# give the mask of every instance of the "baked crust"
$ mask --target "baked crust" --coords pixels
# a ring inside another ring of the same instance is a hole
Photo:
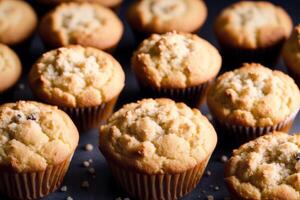
[[[265,200],[269,199],[284,200],[296,200],[300,199],[300,162],[299,160],[300,150],[299,146],[300,142],[300,135],[296,135],[292,136],[285,133],[276,132],[272,134],[263,136],[253,141],[246,143],[233,152],[233,155],[225,166],[225,181],[229,190],[237,199],[246,200]]]
[[[12,170],[21,173],[40,171],[45,170],[50,165],[55,165],[64,161],[72,156],[78,144],[79,136],[77,129],[68,115],[56,107],[30,101],[19,101],[19,102],[0,105],[0,169]]]
[[[207,16],[207,9],[204,1],[200,0],[145,0],[141,1],[136,1],[129,9],[127,14],[129,22],[136,31],[147,33],[165,33],[170,31],[191,32],[196,32],[203,24]]]
[[[222,11],[217,18],[214,27],[216,34],[221,43],[234,47],[244,49],[250,49],[266,48],[274,45],[289,37],[292,29],[292,21],[290,17],[283,8],[276,6],[269,2],[259,1],[260,2],[250,1],[241,1],[230,6]]]
[[[35,12],[31,6],[25,1],[15,0],[0,0],[0,13],[2,13],[0,16],[0,42],[9,45],[14,45],[22,42],[28,38],[32,34],[36,27],[37,23],[37,16]]]
[[[119,95],[124,86],[125,76],[121,66],[112,56],[100,50],[94,48],[88,47],[85,48],[77,45],[78,46],[72,46],[64,47],[47,52],[35,63],[30,72],[29,77],[29,82],[32,89],[36,96],[47,102],[58,106],[71,107],[85,107],[98,106],[102,103],[108,102]]]
[[[293,71],[298,74],[300,74],[300,24],[298,24],[294,29],[292,34],[285,44],[282,52],[284,60],[288,68],[289,68]]]
[[[64,3],[56,7],[56,8],[45,15],[40,23],[39,32],[44,42],[50,46],[56,48],[73,44],[80,44],[80,45],[93,47],[104,50],[109,50],[115,47],[119,42],[122,36],[124,30],[122,23],[113,11],[98,4],[86,3],[74,3]]]
[[[132,66],[135,73],[144,84],[148,84],[157,88],[185,88],[199,85],[216,77],[221,67],[221,57],[217,49],[210,44],[210,43],[196,35],[185,33],[170,32],[162,35],[154,34],[149,38],[143,41],[134,54],[132,60]]]
[[[61,3],[78,2],[85,2],[98,3],[106,7],[115,7],[121,4],[122,2],[122,0],[38,0],[40,3],[56,5]]]
[[[100,150],[107,159],[123,167],[132,169],[142,173],[153,174],[166,174],[179,173],[195,167],[199,163],[209,158],[215,147],[217,142],[217,138],[216,133],[213,127],[206,118],[202,115],[198,109],[192,109],[182,103],[176,103],[169,99],[145,99],[134,103],[128,104],[114,114],[108,121],[108,123],[100,128]]]
[[[18,57],[14,51],[7,46],[2,44],[0,44],[0,93],[10,88],[17,82],[21,75],[22,68],[21,63]]]
[[[207,98],[207,102],[210,110],[215,117],[220,121],[233,125],[237,125],[253,127],[263,127],[276,125],[285,120],[290,116],[298,112],[300,105],[300,96],[299,89],[292,78],[285,74],[279,71],[273,71],[259,64],[252,63],[250,64],[244,64],[241,68],[225,73],[219,77],[209,90]]]

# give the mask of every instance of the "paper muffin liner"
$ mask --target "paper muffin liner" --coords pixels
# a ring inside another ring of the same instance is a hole
[[[70,158],[61,163],[57,165],[52,166],[48,166],[44,171],[24,173],[19,173],[8,170],[2,170],[0,174],[0,192],[12,199],[23,200],[39,199],[51,193],[57,189],[61,184],[68,169],[72,156]]]
[[[204,103],[206,96],[207,91],[211,81],[208,81],[197,86],[189,87],[181,89],[158,88],[143,84],[141,80],[139,82],[141,93],[145,96],[154,98],[158,98],[163,97],[170,98],[176,101],[177,102],[183,102],[190,106],[191,107],[196,108],[200,107],[202,103]]]
[[[61,109],[67,113],[71,118],[77,127],[80,131],[84,131],[93,128],[100,126],[101,123],[105,122],[112,113],[115,105],[118,98],[117,97],[113,99],[98,106],[88,107],[79,108],[61,107],[59,108]]]
[[[150,200],[175,200],[180,198],[184,196],[190,192],[195,189],[200,180],[207,165],[208,161],[210,157],[198,164],[193,168],[188,170],[181,173],[173,174],[156,174],[158,175],[144,174],[140,173],[120,167],[120,166],[108,160],[109,165],[113,175],[116,180],[120,185],[128,194],[129,196],[137,199]]]
[[[269,133],[275,131],[279,131],[286,132],[288,133],[293,124],[295,118],[298,112],[298,110],[294,113],[288,117],[288,118],[281,122],[273,126],[259,127],[249,127],[238,125],[233,125],[229,123],[225,123],[220,121],[215,118],[214,119],[215,122],[217,126],[222,132],[223,136],[227,137],[227,135],[229,139],[233,139],[236,144],[243,144],[249,141],[257,138],[261,136]]]

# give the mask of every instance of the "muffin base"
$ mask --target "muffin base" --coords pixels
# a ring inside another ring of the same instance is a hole
[[[275,131],[279,131],[286,132],[288,133],[293,124],[295,118],[298,112],[298,111],[289,116],[286,120],[285,120],[273,126],[259,127],[248,127],[236,125],[232,125],[228,123],[221,122],[215,118],[214,117],[214,121],[217,127],[220,131],[222,135],[221,137],[225,137],[234,140],[235,144],[239,144],[237,145],[243,144],[249,141],[257,138],[261,136],[269,133]]]
[[[71,158],[66,160],[58,165],[52,166],[47,167],[45,171],[26,173],[19,173],[5,170],[1,170],[0,177],[0,191],[11,199],[24,200],[38,199],[43,197],[49,194],[57,189],[61,184],[69,167],[70,162],[72,155]]]
[[[98,106],[90,107],[77,108],[61,107],[59,108],[61,109],[67,113],[71,118],[77,127],[80,131],[84,131],[93,128],[100,126],[101,123],[105,122],[112,113],[115,105],[117,101],[118,97],[115,98]]]
[[[138,173],[121,167],[113,162],[109,161],[108,162],[113,175],[116,180],[125,191],[132,197],[137,199],[150,200],[159,200],[163,199],[168,200],[175,200],[180,198],[184,196],[190,192],[196,187],[200,180],[207,165],[208,161],[210,157],[209,157],[197,165],[193,168],[181,173],[173,174],[157,174],[155,175]]]

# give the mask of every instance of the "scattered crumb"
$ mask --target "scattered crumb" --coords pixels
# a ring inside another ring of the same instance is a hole
[[[206,171],[206,176],[211,176],[212,174],[213,173],[209,170]]]
[[[215,191],[219,191],[220,190],[219,186],[215,186],[214,189]]]
[[[93,175],[94,173],[95,175],[95,169],[94,168],[90,168],[89,167],[88,172]]]
[[[212,115],[210,114],[206,114],[207,119],[210,121],[214,120],[213,119]]]
[[[85,150],[88,151],[92,151],[94,148],[92,144],[86,144],[85,146]]]
[[[226,155],[222,155],[220,158],[220,161],[224,163],[226,163],[228,161],[228,157]]]
[[[206,192],[203,188],[201,191],[204,195]]]
[[[22,83],[21,82],[18,86],[19,91],[20,90],[24,90],[25,89],[25,85]]]
[[[67,186],[62,186],[60,190],[62,191],[60,192],[66,192],[67,190]]]
[[[206,196],[207,200],[214,200],[214,196],[210,195]]]
[[[86,168],[90,166],[90,162],[86,161],[85,161],[82,163],[83,167],[87,167]]]
[[[88,181],[84,181],[81,183],[81,187],[84,188],[89,188],[90,186]]]
[[[93,163],[93,159],[90,158],[88,161],[89,163]]]
[[[208,187],[213,188],[214,188],[214,185],[211,185]]]
[[[130,200],[130,198],[124,198],[124,200]]]
[[[73,200],[73,198],[69,196],[65,199],[68,200]]]

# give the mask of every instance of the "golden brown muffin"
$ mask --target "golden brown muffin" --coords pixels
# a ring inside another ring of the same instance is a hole
[[[300,142],[300,135],[296,135],[292,136],[285,133],[276,132],[272,134],[263,136],[255,140],[245,144],[233,152],[233,155],[226,165],[225,170],[225,180],[229,190],[235,199],[246,200],[254,199],[257,200],[268,200],[272,199],[281,200],[300,200],[300,150],[299,146]]]
[[[192,33],[197,32],[203,24],[206,18],[207,14],[207,9],[205,3],[201,0],[144,0],[140,1],[137,1],[132,5],[128,11],[128,19],[133,29],[139,32],[148,34],[155,33],[165,33],[171,31],[189,32]]]
[[[20,78],[22,69],[21,63],[16,53],[7,46],[2,44],[0,44],[0,93],[6,91],[15,85],[19,78]]]
[[[146,90],[150,95],[152,90],[157,91],[155,96],[163,96],[175,99],[175,100],[189,102],[194,101],[197,103],[192,103],[193,106],[198,103],[201,98],[205,95],[208,83],[217,76],[221,66],[221,57],[216,48],[211,45],[210,43],[196,35],[183,33],[170,32],[162,35],[154,34],[143,42],[135,52],[132,59],[132,67],[142,87],[146,87]],[[201,88],[201,91],[197,90],[188,91],[192,88]],[[187,98],[189,97],[194,97],[195,99]],[[174,96],[175,94],[179,94],[179,96]],[[165,94],[166,91],[170,91]]]
[[[36,27],[37,23],[37,18],[36,14],[29,4],[25,1],[15,0],[1,0],[0,3],[0,42],[9,45],[15,45],[20,43],[24,41],[32,34]]]
[[[224,57],[227,56],[232,59],[239,59],[240,57],[239,63],[244,62],[261,62],[268,65],[269,57],[273,57],[273,60],[278,58],[284,40],[290,35],[292,28],[292,21],[288,14],[280,7],[276,6],[269,2],[259,1],[260,2],[252,1],[240,1],[224,9],[217,18],[214,26],[217,37],[224,51]]]
[[[60,185],[67,170],[74,152],[78,144],[79,136],[77,129],[68,115],[55,107],[35,102],[30,102],[20,101],[20,102],[5,104],[0,107],[0,168],[1,172],[0,177],[0,188],[1,192],[14,199],[35,199],[40,198],[52,192]],[[48,177],[56,177],[55,181]],[[30,192],[27,188],[33,188]]]
[[[89,47],[85,48],[80,46],[70,46],[68,47],[64,47],[47,52],[35,63],[30,73],[29,78],[30,86],[37,97],[48,103],[56,105],[62,108],[68,112],[68,114],[78,114],[86,116],[80,120],[92,120],[94,126],[99,123],[99,118],[109,115],[120,93],[124,86],[125,76],[121,66],[112,56],[100,50]],[[74,116],[74,118],[80,118],[80,116]],[[83,109],[79,113],[78,109]],[[93,112],[89,111],[93,108]]]
[[[118,111],[109,119],[107,124],[101,127],[100,134],[100,150],[104,155],[110,166],[115,177],[130,195],[139,199],[155,199],[159,195],[164,199],[177,199],[194,189],[200,179],[208,161],[216,145],[217,139],[216,134],[213,127],[206,118],[202,115],[198,109],[192,109],[182,103],[176,103],[169,99],[145,99],[134,103],[128,104]],[[130,188],[125,184],[125,180],[134,184]],[[140,174],[144,175],[144,181],[138,182]],[[140,188],[144,188],[147,192],[141,193],[137,192]],[[154,188],[144,187],[147,185],[153,185],[158,184]],[[170,183],[170,180],[178,180]]]
[[[241,68],[225,73],[219,77],[209,90],[207,98],[207,102],[210,110],[217,121],[227,126],[235,126],[257,128],[255,127],[265,128],[267,132],[271,126],[274,130],[281,129],[288,131],[292,122],[300,107],[300,94],[299,89],[291,77],[279,71],[273,71],[259,64],[252,63],[250,64],[244,64]],[[247,133],[243,132],[236,136],[241,137]],[[283,122],[287,127],[281,125]]]
[[[119,18],[109,9],[97,4],[87,3],[65,3],[58,6],[43,17],[39,30],[41,36],[44,42],[51,47],[55,47],[55,48],[72,44],[79,44],[83,46],[88,46],[97,48],[103,50],[111,51],[118,45],[123,33],[123,25]]]
[[[118,6],[122,3],[122,0],[37,0],[41,3],[48,4],[53,4],[55,5],[60,3],[77,2],[85,2],[98,3],[106,7],[114,8]]]
[[[293,32],[291,36],[287,41],[284,46],[283,51],[283,57],[286,64],[290,73],[294,78],[298,85],[299,87],[300,83],[300,24],[295,27]]]

